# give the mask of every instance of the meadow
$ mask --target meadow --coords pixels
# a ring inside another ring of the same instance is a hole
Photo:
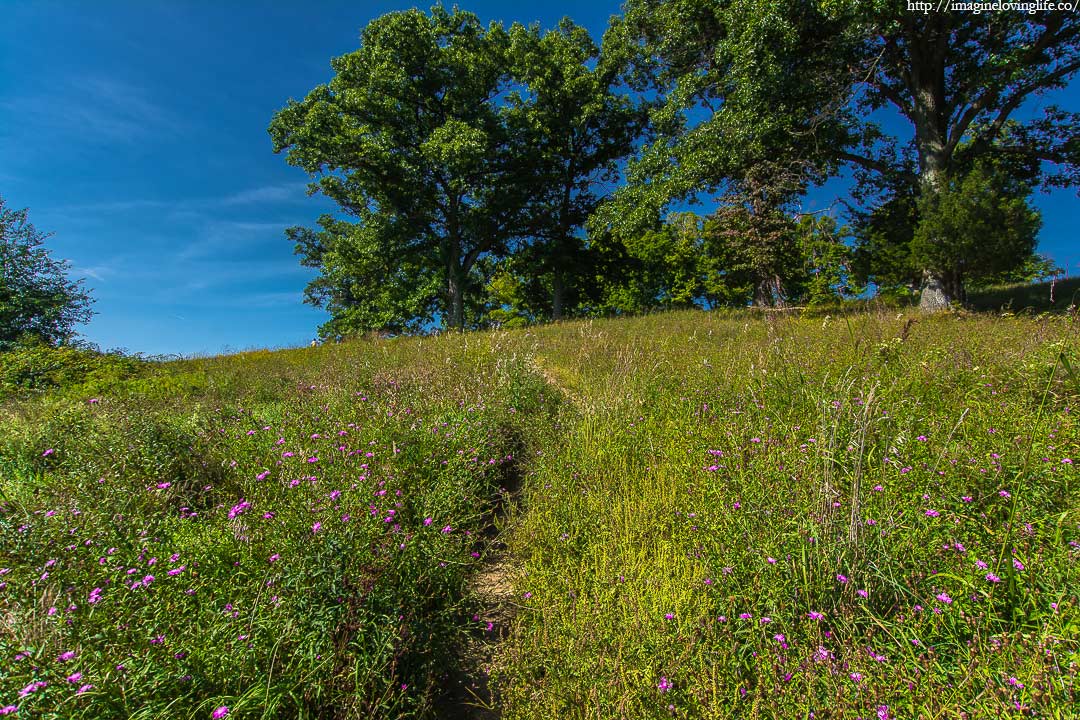
[[[682,312],[439,337],[355,340],[338,345],[162,363],[8,397],[0,412],[0,714],[48,718],[502,717],[507,718],[888,718],[1073,717],[1080,664],[1080,476],[1080,375],[1075,314],[947,314],[931,317],[881,308],[801,316],[747,311]]]

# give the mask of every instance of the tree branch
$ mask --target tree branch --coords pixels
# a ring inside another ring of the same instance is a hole
[[[1066,76],[1080,69],[1080,59],[1066,65],[1034,82],[1016,90],[1008,100],[1002,104],[1001,110],[985,132],[980,134],[980,140],[988,142],[995,138],[1001,130],[1008,118],[1028,95],[1039,89],[1047,87]]]
[[[866,169],[875,171],[883,175],[898,172],[901,176],[914,182],[917,179],[915,175],[906,171],[897,171],[893,166],[888,163],[877,160],[845,151],[841,151],[836,154],[839,159],[862,167]]]

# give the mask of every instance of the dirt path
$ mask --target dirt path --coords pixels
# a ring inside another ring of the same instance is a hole
[[[522,467],[516,465],[507,477],[490,520],[483,566],[470,581],[468,589],[479,602],[477,629],[470,635],[460,650],[459,663],[461,670],[451,681],[452,708],[440,716],[457,720],[498,720],[501,716],[490,677],[498,646],[508,637],[516,612],[513,591],[513,560],[501,538],[511,504],[518,499],[523,481]],[[585,402],[566,388],[553,373],[534,360],[533,369],[555,390],[583,411]]]
[[[455,697],[454,711],[448,716],[465,720],[496,720],[500,717],[498,702],[490,683],[490,674],[497,646],[507,637],[514,616],[509,562],[503,548],[491,550],[491,556],[483,569],[470,581],[470,590],[481,604],[478,616],[480,629],[470,635],[461,651],[461,665],[464,670],[454,681],[457,685],[452,689]]]

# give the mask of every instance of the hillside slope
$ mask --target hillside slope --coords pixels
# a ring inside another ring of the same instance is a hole
[[[0,658],[0,707],[40,717],[756,717],[1067,717],[1076,692],[1080,539],[1077,327],[1071,317],[849,315],[838,318],[765,318],[744,312],[685,313],[467,335],[375,341],[177,362],[94,395],[61,392],[0,405]]]

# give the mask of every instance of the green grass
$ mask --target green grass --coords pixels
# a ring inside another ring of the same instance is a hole
[[[980,311],[997,311],[1006,310],[1014,312],[1028,311],[1041,312],[1062,312],[1080,304],[1080,278],[1075,277],[1037,283],[1030,283],[1000,286],[970,293],[968,300],[973,309]]]
[[[1074,316],[921,316],[880,311],[834,316],[765,318],[746,312],[688,312],[459,336],[357,343],[173,363],[152,374],[110,380],[104,394],[53,393],[0,406],[0,606],[0,706],[17,705],[21,717],[208,717],[221,706],[233,717],[441,717],[449,713],[447,688],[466,636],[482,634],[468,579],[483,568],[502,488],[521,482],[499,537],[507,548],[516,615],[509,636],[493,651],[492,680],[504,718],[848,718],[1071,717],[1080,655],[1079,377]]]

